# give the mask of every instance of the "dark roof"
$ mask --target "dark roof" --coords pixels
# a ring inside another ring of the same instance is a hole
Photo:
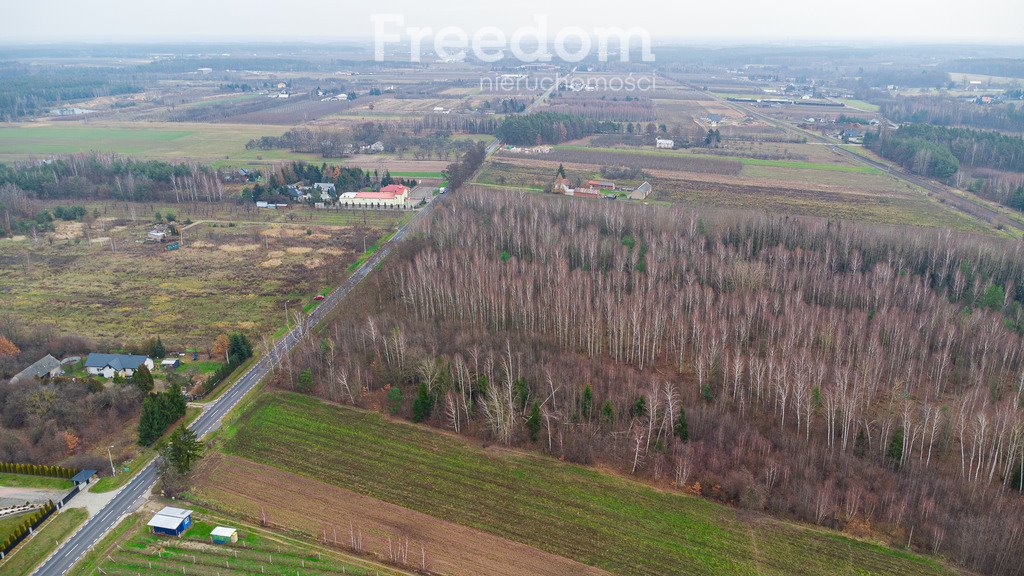
[[[104,368],[108,366],[118,371],[127,369],[134,370],[144,363],[148,358],[147,356],[139,355],[111,354],[92,353],[86,358],[85,367],[90,368]]]
[[[11,381],[16,381],[34,378],[40,378],[45,376],[55,369],[59,368],[61,364],[59,360],[48,354],[14,376]]]
[[[97,474],[97,470],[90,469],[86,469],[81,471],[72,478],[72,482],[79,483],[87,482],[92,477]]]

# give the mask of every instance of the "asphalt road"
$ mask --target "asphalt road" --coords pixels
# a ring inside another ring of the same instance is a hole
[[[209,404],[190,427],[201,439],[220,428],[223,418],[271,371],[273,367],[300,339],[305,332],[332,312],[345,296],[370,273],[415,226],[417,222],[427,217],[434,207],[450,194],[445,194],[434,199],[418,212],[340,286],[336,289],[297,326],[280,339],[278,343],[216,400]],[[124,517],[136,510],[151,492],[157,478],[155,461],[150,461],[98,514],[88,519],[82,527],[32,573],[37,576],[62,576],[111,529]],[[527,107],[527,113],[549,97],[557,86],[553,86]],[[487,148],[488,155],[502,145],[496,137]]]
[[[334,309],[354,287],[367,277],[370,273],[410,231],[418,221],[426,217],[441,198],[425,206],[341,285],[336,289],[297,326],[280,339],[278,343],[216,400],[206,406],[203,412],[190,426],[201,439],[220,428],[223,418],[271,371],[273,367],[301,338],[308,329],[317,324]],[[157,479],[156,461],[149,461],[116,495],[99,513],[88,519],[82,527],[42,564],[33,573],[39,576],[59,576],[64,574],[111,529],[124,517],[136,510],[149,495]]]

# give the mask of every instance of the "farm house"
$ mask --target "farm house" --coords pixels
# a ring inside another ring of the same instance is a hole
[[[153,533],[179,537],[183,533],[190,527],[192,511],[173,507],[163,507],[147,524]]]
[[[138,355],[112,354],[92,353],[86,358],[85,367],[89,374],[102,376],[109,379],[117,375],[124,377],[131,377],[140,366],[144,365],[151,371],[154,367],[154,361],[146,356]]]

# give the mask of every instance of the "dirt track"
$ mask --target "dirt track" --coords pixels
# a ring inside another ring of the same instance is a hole
[[[350,525],[362,533],[364,550],[387,559],[388,536],[394,541],[409,539],[409,560],[418,564],[421,556],[420,545],[424,546],[430,571],[457,576],[483,575],[504,576],[541,575],[560,576],[609,574],[604,571],[512,541],[436,518],[337,487],[233,456],[213,453],[206,457],[195,475],[197,496],[207,505],[258,522],[263,511],[270,525],[302,531],[333,543],[336,529],[338,543],[348,546],[350,542]]]

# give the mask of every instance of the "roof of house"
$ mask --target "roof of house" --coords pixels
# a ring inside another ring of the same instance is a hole
[[[90,368],[104,368],[108,366],[118,371],[128,369],[132,370],[136,369],[145,362],[149,357],[140,355],[90,353],[85,362],[85,367]]]
[[[335,188],[335,184],[331,183],[315,183],[312,187],[327,190],[334,190]]]
[[[211,536],[218,537],[230,537],[238,531],[234,528],[217,526],[210,532]]]
[[[148,526],[162,529],[175,530],[180,527],[180,526],[184,518],[179,518],[157,514],[147,523]]]
[[[397,194],[393,193],[379,192],[359,192],[354,194],[353,198],[368,199],[381,199],[394,200]]]
[[[37,378],[45,376],[55,369],[60,367],[60,361],[48,354],[14,376],[12,381],[30,378]]]
[[[97,474],[97,470],[91,469],[82,470],[71,479],[74,483],[86,482],[95,475]]]
[[[381,188],[381,193],[396,194],[401,194],[405,193],[409,191],[409,187],[399,184],[392,184]]]
[[[173,507],[167,506],[160,510],[156,515],[167,516],[182,519],[191,515],[194,511],[190,510]]]

